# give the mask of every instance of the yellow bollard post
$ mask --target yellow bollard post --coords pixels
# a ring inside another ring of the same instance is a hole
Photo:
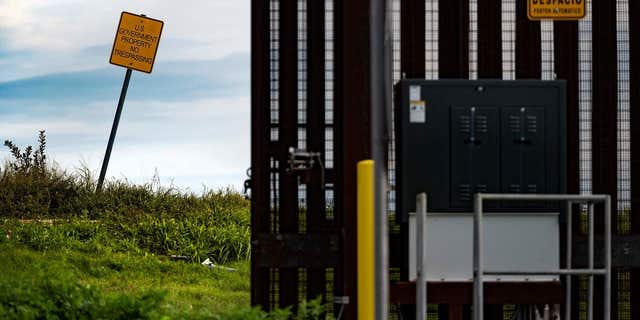
[[[371,320],[375,319],[375,265],[374,245],[375,241],[374,232],[374,160],[365,160],[359,162],[357,166],[357,271],[357,308],[359,320]]]

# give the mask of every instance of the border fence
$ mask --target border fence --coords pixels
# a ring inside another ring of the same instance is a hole
[[[344,319],[356,319],[356,163],[371,156],[371,150],[369,0],[251,0],[252,132],[250,182],[252,202],[252,223],[251,302],[266,309],[296,305],[302,300],[323,297],[331,314],[342,313]],[[579,21],[529,21],[524,0],[389,0],[391,10],[393,78],[458,79],[566,79],[567,85],[568,192],[579,194],[608,194],[612,196],[613,228],[613,271],[612,319],[640,319],[640,210],[640,125],[632,125],[640,119],[640,0],[587,0],[587,16]],[[395,177],[394,144],[391,138],[388,151],[389,185],[388,210],[390,221],[390,277],[393,282],[407,277],[394,261],[402,258],[402,235],[406,226],[395,223]],[[463,319],[469,316],[469,305],[443,304],[430,306],[430,319]],[[586,265],[585,251],[580,251],[586,232],[584,214],[576,214],[574,223],[575,263]],[[573,314],[576,319],[584,318],[587,278],[573,284]],[[514,308],[508,305],[492,305],[485,308],[485,316],[490,319],[507,319]],[[292,148],[320,154],[319,159],[302,161],[300,167],[291,168]],[[594,310],[597,319],[602,317],[602,299],[596,295]],[[596,293],[602,292],[603,280],[596,280]],[[395,317],[400,307],[392,306],[390,318]],[[603,224],[596,224],[596,233],[603,234]]]

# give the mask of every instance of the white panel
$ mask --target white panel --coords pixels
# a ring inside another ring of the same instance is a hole
[[[484,250],[485,270],[550,270],[559,269],[559,229],[558,214],[540,213],[485,213],[484,224]],[[429,213],[427,220],[427,281],[464,282],[472,281],[473,259],[473,219],[471,213]],[[409,223],[409,280],[414,281],[416,277],[415,254],[416,248],[415,215],[410,212]],[[485,276],[485,281],[525,282],[548,281],[558,281],[558,276]]]

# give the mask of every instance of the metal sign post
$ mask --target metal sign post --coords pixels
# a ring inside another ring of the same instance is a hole
[[[104,181],[113,146],[121,115],[124,103],[130,80],[132,72],[132,69],[127,69],[120,96],[110,135],[102,165],[98,182],[97,187],[97,191],[101,191]]]
[[[131,76],[133,70],[149,73],[152,72],[159,43],[164,23],[159,20],[149,18],[144,15],[137,15],[122,11],[113,46],[109,63],[127,68],[114,120],[102,165],[97,187],[98,192],[102,190],[103,185],[122,111]]]

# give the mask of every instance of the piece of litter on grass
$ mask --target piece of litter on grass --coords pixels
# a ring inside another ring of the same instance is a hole
[[[237,271],[236,269],[222,266],[215,265],[208,257],[206,260],[201,263],[201,264],[206,266],[211,269],[216,268],[224,270],[231,272],[233,272]]]

